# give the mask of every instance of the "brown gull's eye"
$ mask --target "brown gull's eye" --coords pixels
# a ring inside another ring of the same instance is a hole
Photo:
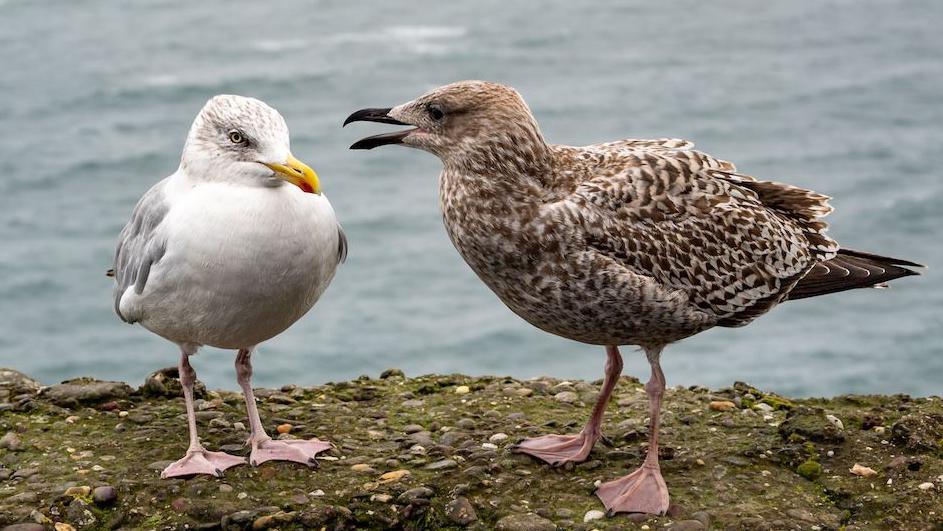
[[[437,121],[442,119],[444,116],[444,111],[440,107],[433,105],[429,105],[428,110],[429,114],[433,120]]]
[[[235,144],[240,144],[245,143],[246,139],[244,135],[240,131],[233,130],[228,133],[228,136],[231,142]]]

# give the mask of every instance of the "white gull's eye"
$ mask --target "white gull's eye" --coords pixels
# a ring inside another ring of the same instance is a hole
[[[240,144],[245,143],[246,139],[244,135],[240,131],[233,130],[228,133],[229,140],[235,144]]]

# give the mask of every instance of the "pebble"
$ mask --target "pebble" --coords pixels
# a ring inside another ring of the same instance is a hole
[[[54,524],[54,527],[56,531],[76,531],[74,527],[71,525],[67,523],[63,522],[58,522]]]
[[[559,402],[564,403],[570,404],[576,402],[579,398],[576,392],[568,391],[563,391],[554,395],[554,399]]]
[[[446,505],[445,510],[446,516],[453,522],[459,525],[464,526],[468,525],[478,520],[478,518],[474,508],[467,498],[460,496]]]
[[[829,414],[825,416],[827,420],[840,430],[843,430],[844,428],[843,422],[837,417],[834,415]]]
[[[73,486],[65,490],[64,494],[68,496],[75,497],[87,496],[91,491],[91,487],[87,486]]]
[[[514,393],[515,394],[520,397],[527,397],[532,395],[534,391],[533,390],[529,388],[524,387],[515,390]]]
[[[234,422],[232,425],[233,429],[239,431],[247,431],[246,426],[241,422]]]
[[[849,471],[853,474],[858,476],[867,477],[873,476],[877,474],[877,473],[874,469],[855,463]]]
[[[711,401],[709,404],[709,409],[713,411],[720,411],[724,412],[729,411],[736,409],[736,403],[726,400],[722,400],[720,401]]]
[[[20,439],[15,432],[9,430],[0,440],[0,449],[6,449],[12,451],[16,451],[21,448],[22,444]]]
[[[424,467],[427,470],[444,470],[454,468],[458,465],[456,461],[452,459],[444,459],[429,464]]]
[[[99,506],[106,506],[114,503],[117,499],[117,492],[115,488],[109,485],[103,485],[95,488],[92,493],[92,499],[95,504]]]
[[[370,501],[376,501],[382,503],[389,503],[393,499],[392,495],[380,493],[382,494],[375,494],[370,497]]]
[[[1,528],[5,531],[44,531],[46,528],[42,525],[38,523],[21,523],[17,524],[14,524]]]
[[[498,443],[504,441],[508,439],[508,435],[504,433],[499,432],[494,434],[489,437],[489,442],[494,443]]]
[[[222,418],[215,418],[210,420],[209,426],[213,428],[218,428],[225,429],[231,427],[230,423],[226,420]]]
[[[487,449],[493,450],[498,448],[498,446],[492,443],[488,442],[487,443],[483,443],[481,446],[482,448]]]
[[[929,491],[929,490],[934,488],[934,483],[930,482],[925,482],[918,485],[919,489],[923,491]]]
[[[758,403],[754,404],[753,408],[762,412],[767,413],[771,412],[775,409],[774,408],[768,404],[764,403]]]
[[[284,423],[283,424],[279,424],[276,429],[276,431],[280,434],[286,434],[291,432],[293,428],[292,424]]]
[[[586,512],[583,518],[584,523],[604,518],[605,514],[602,510],[591,510]]]
[[[471,391],[469,387],[465,385],[460,385],[462,386],[457,386],[454,390],[455,394],[467,394]]]
[[[707,528],[701,521],[694,519],[689,520],[682,520],[675,522],[668,528],[672,531],[701,531]]]
[[[360,464],[355,464],[350,467],[352,471],[363,473],[374,473],[377,471],[369,465],[365,463],[358,463]]]
[[[421,407],[425,404],[423,400],[415,399],[410,399],[402,402],[402,406],[412,408]]]
[[[502,518],[498,521],[495,528],[499,531],[554,531],[558,528],[552,521],[535,514],[513,514]]]
[[[322,497],[326,494],[325,493],[322,489],[318,489],[308,493],[310,496],[315,497]]]
[[[410,424],[405,426],[403,430],[405,434],[411,434],[421,432],[425,430],[421,425],[415,424]]]
[[[398,481],[411,474],[409,470],[402,469],[385,473],[380,476],[379,481],[381,483],[386,483]]]
[[[219,492],[224,493],[228,493],[233,492],[234,488],[230,485],[224,483],[219,485]]]
[[[434,495],[434,492],[430,489],[426,487],[417,487],[403,492],[397,498],[397,502],[404,504],[408,504],[418,499],[428,499]]]

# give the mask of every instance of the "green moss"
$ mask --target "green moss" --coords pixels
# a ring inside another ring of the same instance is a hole
[[[793,408],[796,404],[789,400],[775,395],[769,394],[771,395],[765,395],[760,401],[761,403],[765,403],[771,406],[776,410],[788,410]]]
[[[797,467],[796,472],[803,477],[811,481],[813,481],[821,476],[822,472],[822,465],[811,458],[806,461]]]

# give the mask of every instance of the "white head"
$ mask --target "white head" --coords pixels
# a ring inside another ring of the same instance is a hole
[[[277,111],[260,100],[234,95],[218,95],[208,101],[192,123],[181,159],[181,167],[192,178],[214,181],[232,181],[261,186],[282,186],[286,180],[307,192],[320,193],[318,177],[312,169],[292,156],[288,129],[284,119]]]

